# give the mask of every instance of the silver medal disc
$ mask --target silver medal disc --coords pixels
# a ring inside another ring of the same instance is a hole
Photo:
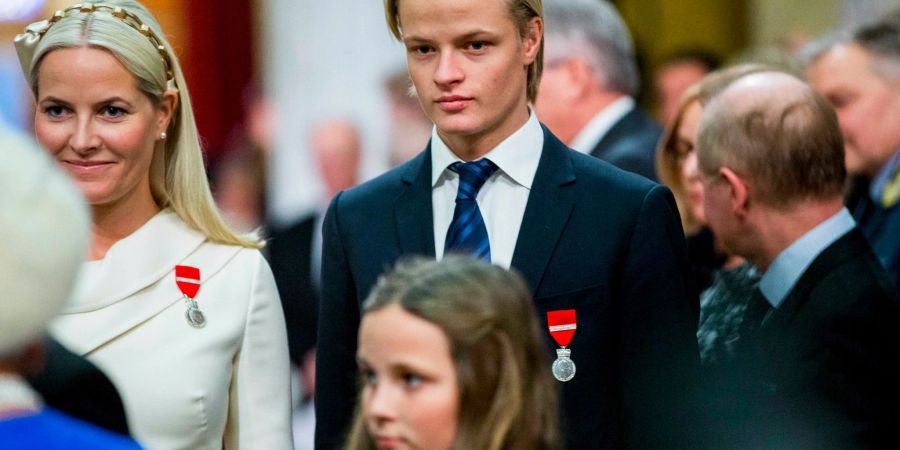
[[[557,380],[564,382],[571,380],[574,376],[576,372],[576,367],[574,363],[570,358],[571,350],[563,348],[557,349],[558,358],[552,363],[552,373]]]
[[[185,316],[187,320],[190,325],[196,328],[201,328],[205,326],[206,320],[204,315],[197,306],[195,302],[194,304],[190,305],[185,312]]]

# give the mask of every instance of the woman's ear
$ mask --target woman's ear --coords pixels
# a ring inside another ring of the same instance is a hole
[[[164,92],[158,109],[157,128],[157,135],[167,130],[173,119],[178,106],[179,97],[177,89],[169,89]]]

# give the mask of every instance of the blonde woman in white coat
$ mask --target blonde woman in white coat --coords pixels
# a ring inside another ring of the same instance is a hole
[[[36,99],[35,134],[40,143],[73,178],[92,208],[93,240],[72,303],[50,329],[59,340],[103,369],[120,390],[134,437],[150,449],[291,449],[289,365],[284,321],[272,275],[259,250],[261,242],[253,236],[238,236],[225,225],[212,200],[206,178],[193,114],[182,71],[159,25],[145,7],[134,1],[106,1],[72,7],[56,14],[52,19],[32,24],[16,40],[17,52]]]

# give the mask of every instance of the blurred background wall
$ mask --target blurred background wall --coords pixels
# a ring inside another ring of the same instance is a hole
[[[263,213],[275,224],[286,224],[321,206],[322,189],[309,155],[309,130],[322,120],[339,118],[354,122],[363,138],[364,153],[360,176],[365,179],[381,173],[389,164],[389,128],[392,111],[385,90],[385,78],[404,67],[404,52],[386,30],[380,0],[148,0],[144,1],[157,15],[184,67],[211,167],[234,159],[228,155],[252,150],[265,156],[267,194]],[[776,48],[789,51],[828,30],[873,19],[890,9],[900,7],[900,0],[620,0],[614,1],[631,27],[637,43],[645,75],[649,75],[667,55],[687,47],[709,50],[724,59],[759,53],[763,49]],[[48,17],[54,12],[76,2],[60,0],[0,0],[0,118],[26,130],[31,127],[31,99],[20,72],[10,40],[28,23]],[[644,88],[643,105],[652,103],[651,90]]]

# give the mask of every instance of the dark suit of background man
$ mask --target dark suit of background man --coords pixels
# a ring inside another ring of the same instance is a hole
[[[635,59],[633,40],[624,22],[613,5],[606,1],[588,0],[545,0],[546,38],[545,68],[535,108],[538,115],[553,133],[571,148],[600,158],[621,168],[655,180],[655,149],[661,134],[661,128],[651,117],[637,108],[633,97],[639,90],[640,77]]]
[[[843,145],[835,114],[826,100],[797,78],[783,73],[765,72],[744,76],[723,91],[706,108],[701,119],[698,156],[704,179],[705,210],[709,224],[728,250],[751,261],[763,274],[756,294],[748,307],[736,353],[738,364],[731,386],[734,397],[719,397],[714,412],[724,405],[737,408],[715,415],[722,423],[708,427],[718,433],[714,448],[870,448],[885,445],[890,437],[896,443],[898,392],[900,373],[900,300],[888,276],[841,201],[845,175]]]
[[[900,23],[885,23],[866,26],[837,40],[827,41],[817,49],[813,46],[811,61],[806,73],[810,83],[834,105],[845,140],[846,166],[849,174],[854,177],[852,189],[847,199],[848,208],[896,284],[900,286],[900,161]]]
[[[442,256],[454,212],[459,176],[447,167],[453,162],[489,159],[498,168],[477,193],[477,202],[489,242],[492,263],[517,269],[529,283],[542,326],[546,327],[546,311],[576,309],[577,328],[570,346],[577,371],[573,380],[560,384],[564,430],[570,449],[638,447],[670,448],[686,441],[672,436],[690,429],[681,425],[687,408],[680,395],[690,391],[699,366],[695,336],[699,307],[691,289],[681,228],[673,198],[666,188],[569,149],[539,123],[527,104],[535,97],[541,61],[542,21],[534,11],[521,28],[514,23],[508,7],[541,2],[496,0],[400,0],[398,12],[387,1],[388,15],[403,24],[393,30],[406,46],[408,67],[422,107],[436,125],[429,147],[409,162],[369,182],[338,195],[330,205],[324,226],[323,288],[318,337],[317,449],[337,448],[343,440],[353,412],[357,371],[355,361],[360,306],[378,277],[404,255]],[[547,333],[547,359],[556,358],[556,344]]]

